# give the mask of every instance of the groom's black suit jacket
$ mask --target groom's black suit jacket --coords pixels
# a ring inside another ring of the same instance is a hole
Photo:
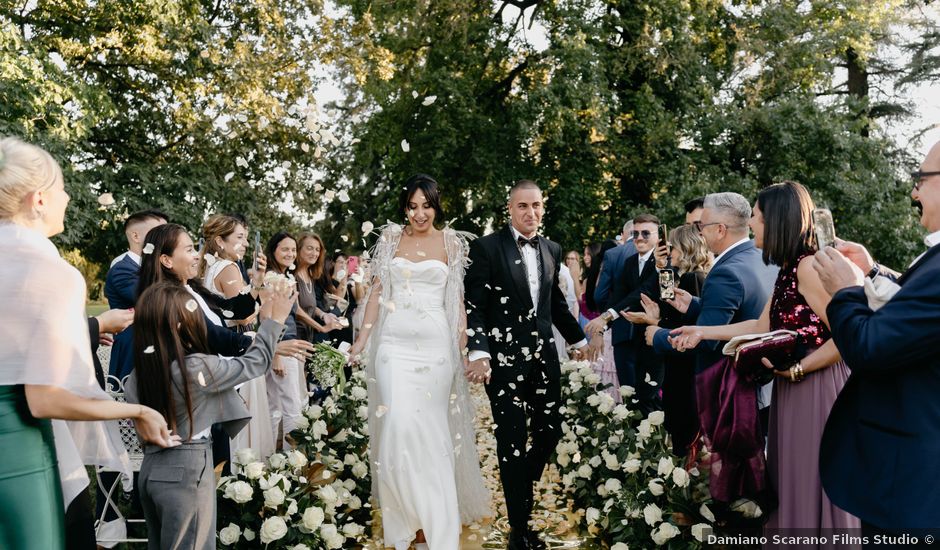
[[[511,228],[507,225],[500,231],[471,241],[469,253],[470,265],[465,276],[465,294],[468,326],[473,332],[468,338],[468,349],[488,352],[491,356],[492,381],[515,382],[520,375],[527,376],[535,370],[543,370],[548,377],[556,379],[560,377],[559,361],[553,342],[552,324],[556,326],[569,344],[581,341],[585,337],[576,319],[571,315],[559,285],[559,268],[561,260],[561,246],[539,235],[539,250],[542,260],[537,312],[533,312],[533,305],[522,258]]]

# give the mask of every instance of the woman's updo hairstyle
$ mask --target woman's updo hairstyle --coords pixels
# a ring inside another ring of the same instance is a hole
[[[5,137],[0,140],[0,219],[8,220],[20,213],[24,199],[32,192],[47,189],[63,178],[62,172],[58,164],[49,153],[39,147],[27,143],[15,137]]]

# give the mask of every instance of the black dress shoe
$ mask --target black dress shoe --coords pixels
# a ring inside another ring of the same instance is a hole
[[[530,547],[527,541],[527,533],[519,530],[511,530],[508,539],[507,550],[530,550]]]
[[[526,542],[527,546],[530,550],[547,550],[547,546],[545,542],[540,538],[539,533],[531,529],[526,532],[525,537]]]

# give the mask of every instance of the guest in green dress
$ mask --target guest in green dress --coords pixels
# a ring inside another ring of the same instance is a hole
[[[0,138],[0,259],[0,332],[5,340],[0,348],[0,543],[0,549],[54,550],[66,547],[65,512],[67,505],[89,484],[84,464],[101,464],[115,470],[129,472],[129,464],[114,422],[64,422],[133,418],[143,438],[162,446],[174,445],[162,415],[147,407],[114,402],[96,383],[85,316],[85,283],[81,274],[62,259],[49,237],[62,232],[68,199],[60,167],[46,151],[13,138]]]

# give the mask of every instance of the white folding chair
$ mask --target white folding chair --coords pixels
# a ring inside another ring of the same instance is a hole
[[[147,538],[129,538],[127,532],[127,523],[133,523],[143,524],[146,520],[125,518],[119,508],[117,502],[118,490],[121,485],[122,479],[119,474],[108,487],[103,481],[101,474],[108,471],[102,467],[96,467],[96,480],[101,491],[105,496],[105,502],[101,514],[96,520],[95,530],[97,542],[103,546],[112,547],[118,543],[147,543]],[[139,472],[143,458],[143,451],[132,421],[128,419],[122,419],[118,422],[122,442],[129,455],[132,472]],[[124,383],[127,379],[121,380],[111,375],[105,375],[106,390],[116,401],[125,402],[124,391]],[[118,517],[110,521],[104,520],[109,510]]]

